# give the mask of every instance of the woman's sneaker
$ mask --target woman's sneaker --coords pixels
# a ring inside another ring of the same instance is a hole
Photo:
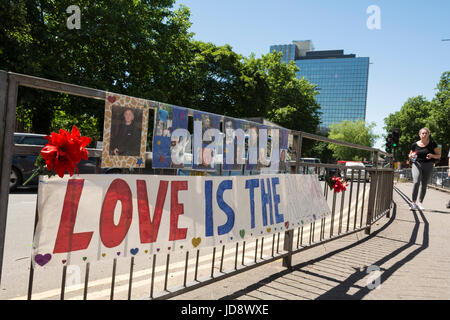
[[[419,202],[418,204],[418,208],[421,210],[425,210],[425,209],[422,204],[422,203]]]
[[[411,203],[410,206],[410,210],[417,210],[418,208],[416,204],[415,203]]]

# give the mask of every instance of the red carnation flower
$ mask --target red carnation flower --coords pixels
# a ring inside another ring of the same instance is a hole
[[[348,184],[347,182],[343,182],[343,179],[338,177],[333,176],[331,179],[331,188],[335,189],[334,190],[334,192],[338,193],[341,191],[345,191]]]
[[[38,167],[34,170],[33,175],[22,185],[25,185],[33,178],[39,174],[43,174],[45,165],[50,172],[49,177],[55,173],[62,178],[67,171],[72,177],[75,171],[79,173],[77,165],[82,159],[88,160],[88,152],[85,147],[93,140],[88,137],[81,137],[77,127],[74,125],[70,134],[64,129],[59,129],[59,134],[52,132],[50,136],[45,137],[48,141],[41,151],[40,155],[36,161],[35,166]]]
[[[77,127],[74,125],[70,134],[65,129],[60,129],[59,134],[52,132],[50,136],[46,136],[46,139],[50,142],[41,150],[41,154],[44,159],[49,171],[54,171],[58,176],[63,177],[66,170],[72,176],[75,170],[79,173],[77,165],[82,159],[88,160],[88,152],[85,147],[93,140],[88,137],[81,137]]]

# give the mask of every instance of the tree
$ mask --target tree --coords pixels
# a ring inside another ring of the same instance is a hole
[[[0,68],[12,71],[172,104],[240,118],[247,117],[264,117],[288,128],[315,133],[319,120],[319,106],[315,100],[314,86],[306,80],[296,78],[297,67],[292,63],[287,65],[281,61],[281,54],[267,54],[258,59],[253,56],[246,58],[233,51],[230,45],[220,46],[193,40],[190,32],[189,9],[184,6],[172,10],[175,0],[146,0],[136,1],[122,0],[112,1],[82,0],[77,3],[81,13],[81,29],[68,29],[66,23],[68,16],[65,9],[74,3],[69,0],[19,0],[0,2],[0,17],[5,28],[0,31]],[[103,131],[104,104],[100,101],[26,88],[20,88],[17,115],[24,116],[24,124],[31,126],[33,132],[46,133],[54,123],[61,123],[61,114],[73,119],[98,119],[87,123],[96,123],[98,133]]]
[[[430,129],[432,134],[436,128],[436,122],[430,117],[433,108],[432,103],[422,96],[418,96],[416,97],[410,98],[405,102],[400,111],[390,114],[385,120],[385,128],[388,133],[394,128],[399,128],[401,131],[401,135],[399,141],[399,145],[396,152],[396,158],[400,161],[404,161],[408,159],[408,155],[411,148],[411,144],[416,141],[419,140],[418,133],[421,128],[426,127]]]
[[[281,61],[281,53],[270,53],[262,56],[261,61],[262,70],[266,75],[268,86],[270,90],[270,104],[267,117],[270,120],[290,129],[308,132],[315,133],[320,122],[320,107],[315,98],[317,92],[313,89],[317,86],[312,84],[304,78],[299,79],[295,76],[299,69],[292,60],[288,65]]]
[[[338,140],[360,145],[371,147],[373,146],[378,136],[371,131],[375,127],[375,123],[371,123],[367,125],[364,121],[360,120],[354,121],[346,121],[330,125],[330,131],[328,137],[331,139]],[[348,161],[353,160],[360,161],[371,158],[371,153],[368,151],[343,146],[329,143],[328,148],[332,150],[334,158],[340,160],[346,160]]]
[[[437,91],[432,101],[428,101],[425,97],[420,96],[409,98],[403,105],[399,111],[391,114],[384,119],[386,126],[384,127],[388,133],[394,128],[400,128],[401,130],[399,145],[396,155],[397,159],[403,161],[407,160],[412,143],[419,140],[418,133],[421,128],[426,127],[430,129],[432,139],[438,144],[442,144],[442,156],[448,153],[450,141],[450,129],[448,124],[450,123],[450,70],[443,73],[437,86]],[[446,164],[445,155],[441,160],[442,165]]]
[[[12,71],[36,76],[164,102],[172,100],[179,95],[177,91],[180,75],[186,61],[185,52],[189,52],[190,40],[192,36],[188,31],[190,24],[188,19],[189,10],[182,6],[176,10],[171,10],[176,0],[153,0],[131,1],[127,0],[107,1],[83,0],[76,2],[81,11],[81,29],[68,29],[66,23],[68,16],[65,9],[74,3],[69,0],[18,0],[16,1],[2,1],[0,5],[0,19],[2,23],[0,34],[0,68]],[[25,89],[20,94],[18,104],[23,109],[32,110],[32,131],[37,132],[48,132],[55,110],[62,107],[67,114],[75,116],[86,114],[98,118],[98,125],[102,127],[104,107],[95,100],[79,104],[79,100],[70,96]]]
[[[186,66],[185,78],[180,83],[181,99],[179,99],[180,105],[209,112],[233,116],[239,116],[241,110],[238,105],[240,80],[242,69],[242,56],[234,52],[230,45],[218,46],[211,43],[206,43],[198,41],[192,41],[190,45],[190,60]]]
[[[262,117],[277,123],[287,128],[306,131],[314,133],[319,123],[319,106],[314,97],[316,93],[313,85],[306,80],[296,78],[297,67],[293,64],[286,64],[281,61],[281,53],[263,55],[260,59],[251,54],[247,59],[235,53],[229,45],[219,46],[194,40],[191,44],[191,61],[187,69],[185,81],[180,84],[185,92],[181,105],[192,108],[239,118]]]
[[[450,71],[448,71],[443,73],[436,89],[438,90],[434,98],[431,103],[430,118],[430,126],[433,128],[432,131],[433,138],[437,143],[442,145],[441,165],[448,165],[446,157],[450,148],[450,126],[449,128],[450,120]]]

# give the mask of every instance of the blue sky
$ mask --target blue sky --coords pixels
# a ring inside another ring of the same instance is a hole
[[[442,73],[450,70],[450,41],[440,41],[444,39],[450,39],[450,0],[419,1],[393,0],[386,1],[346,0],[341,1],[327,0],[308,1],[304,0],[178,0],[175,7],[184,3],[191,11],[191,32],[195,33],[194,39],[221,45],[230,44],[234,51],[247,57],[254,52],[257,58],[268,52],[271,44],[288,44],[295,40],[312,40],[315,50],[343,49],[345,53],[370,58],[366,121],[376,123],[375,134],[384,134],[384,118],[400,109],[404,102],[410,97],[422,95],[431,100],[434,96],[436,86]],[[380,29],[368,29],[366,22],[373,16],[373,12],[366,13],[367,8],[374,4],[380,8]],[[384,138],[380,138],[374,147],[384,149]]]

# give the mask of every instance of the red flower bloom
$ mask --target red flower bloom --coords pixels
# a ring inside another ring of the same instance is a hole
[[[88,152],[85,147],[93,140],[88,137],[81,137],[77,127],[74,125],[70,134],[65,129],[60,129],[59,134],[52,132],[50,136],[46,136],[48,142],[41,151],[41,154],[45,161],[48,170],[56,172],[62,179],[66,170],[67,170],[71,177],[75,170],[79,173],[77,165],[82,159],[88,159]]]
[[[338,193],[341,191],[345,191],[348,184],[347,182],[343,182],[343,179],[338,177],[333,176],[331,179],[332,186],[331,184],[331,186],[334,190],[334,192]]]

